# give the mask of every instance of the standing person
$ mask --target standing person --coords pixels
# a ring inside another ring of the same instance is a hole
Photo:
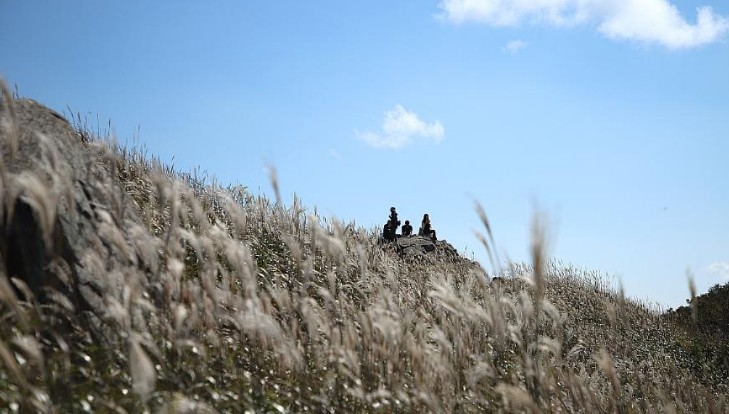
[[[418,235],[430,238],[433,242],[437,241],[436,234],[435,230],[432,229],[429,216],[428,214],[424,214],[424,215]]]
[[[391,226],[394,232],[400,224],[400,222],[398,219],[398,214],[395,207],[391,207],[390,210],[390,214],[389,218],[390,220]]]
[[[394,241],[398,237],[396,233],[396,228],[400,225],[400,221],[398,219],[398,214],[395,207],[391,207],[390,210],[389,220],[385,224],[383,228],[383,238],[388,241]]]
[[[412,234],[413,227],[410,224],[409,220],[406,220],[404,225],[402,227],[402,236],[404,237],[411,236]]]

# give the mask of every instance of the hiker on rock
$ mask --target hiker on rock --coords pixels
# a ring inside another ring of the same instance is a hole
[[[389,215],[390,223],[394,233],[401,222],[398,219],[398,214],[395,207],[391,207],[390,210],[390,217]]]
[[[432,229],[429,216],[428,214],[424,214],[423,220],[422,220],[418,235],[429,238],[434,242],[437,241],[436,234],[435,230]]]
[[[402,237],[407,237],[412,235],[413,228],[410,224],[409,220],[406,220],[404,225],[402,227]]]
[[[387,221],[384,226],[383,229],[382,238],[387,241],[394,241],[396,237],[395,230],[391,225],[391,221]]]

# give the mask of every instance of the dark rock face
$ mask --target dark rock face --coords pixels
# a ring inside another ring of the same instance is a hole
[[[45,301],[50,290],[61,292],[77,310],[89,310],[98,315],[104,312],[106,299],[113,298],[121,302],[124,286],[144,284],[144,269],[154,264],[143,262],[137,253],[140,248],[132,235],[144,228],[139,216],[126,200],[123,189],[113,175],[101,148],[90,147],[62,116],[32,100],[12,100],[6,93],[0,104],[0,149],[3,155],[0,170],[0,193],[2,197],[2,219],[0,223],[0,262],[7,277],[20,279],[38,300]]]
[[[404,256],[411,257],[422,255],[436,250],[436,243],[431,240],[431,239],[419,236],[412,236],[408,237],[401,237],[396,240],[399,249]]]
[[[468,269],[475,268],[480,268],[479,264],[462,256],[451,244],[444,240],[433,241],[429,238],[421,236],[411,236],[407,237],[399,237],[395,242],[389,243],[385,243],[386,248],[391,249],[398,254],[403,260],[416,262],[434,264],[438,262],[447,262],[461,265]]]

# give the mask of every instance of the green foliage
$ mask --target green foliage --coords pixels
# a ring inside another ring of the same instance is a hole
[[[693,367],[695,371],[705,371],[708,367],[719,376],[725,378],[729,377],[729,283],[713,285],[708,292],[687,301],[688,305],[666,312],[664,318],[676,324],[682,335],[679,343],[683,350],[692,356],[692,360],[704,362]],[[696,310],[694,319],[692,307]]]

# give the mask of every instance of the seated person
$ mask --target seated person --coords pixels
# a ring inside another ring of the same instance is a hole
[[[437,241],[436,232],[431,227],[430,219],[428,214],[425,214],[421,223],[421,227],[420,227],[418,235],[430,238],[433,242]]]
[[[406,220],[404,225],[402,227],[402,236],[404,237],[411,236],[412,234],[413,228],[410,224],[409,220]]]
[[[395,230],[391,225],[391,224],[390,220],[384,225],[383,230],[382,238],[386,240],[389,241],[394,241],[396,237]]]

